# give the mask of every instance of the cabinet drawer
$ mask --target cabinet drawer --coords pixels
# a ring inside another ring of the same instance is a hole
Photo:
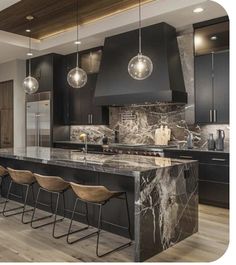
[[[177,158],[178,159],[184,159],[197,160],[201,163],[217,164],[222,165],[228,165],[229,163],[229,155],[228,153],[212,152],[203,151],[185,150],[166,150],[164,151],[165,157]]]
[[[215,206],[229,208],[229,185],[227,184],[213,182],[207,181],[199,181],[199,201],[200,203],[204,203]]]
[[[228,166],[224,166],[211,164],[204,164],[200,163],[199,166],[199,179],[201,180],[205,180],[224,183],[229,183],[229,168]]]

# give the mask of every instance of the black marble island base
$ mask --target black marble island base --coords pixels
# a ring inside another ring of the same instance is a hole
[[[67,180],[89,185],[103,185],[112,190],[122,190],[127,192],[131,219],[131,224],[132,236],[135,244],[133,256],[134,261],[143,261],[159,253],[198,231],[198,163],[195,161],[164,158],[149,157],[126,155],[107,155],[83,154],[74,152],[70,150],[42,148],[29,148],[25,149],[0,149],[0,165],[12,167],[16,169],[27,169],[39,174],[54,175],[60,176]],[[121,227],[127,225],[123,201],[117,200],[113,200],[104,208],[103,221],[103,229],[121,235],[126,236],[125,231]],[[91,224],[96,227],[98,210],[92,206],[89,209],[89,216]],[[75,199],[74,195],[71,191],[66,194],[67,208],[72,209]],[[3,189],[3,193],[6,194],[7,186],[7,181]],[[49,202],[50,197],[44,196],[45,203]],[[83,222],[84,220],[78,217],[79,221]],[[19,192],[16,187],[15,192]]]

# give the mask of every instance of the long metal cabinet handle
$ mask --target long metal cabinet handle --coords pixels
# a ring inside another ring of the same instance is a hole
[[[213,114],[214,112],[213,117],[214,115],[214,122],[217,122],[217,112],[214,108]]]
[[[91,124],[93,124],[93,114],[91,114]]]
[[[191,159],[194,157],[190,156],[185,156],[183,155],[178,157],[182,158]]]
[[[90,114],[88,114],[88,124],[90,124]]]
[[[212,158],[212,161],[223,161],[221,162],[228,161],[226,159],[216,158]]]
[[[210,122],[213,122],[212,115],[212,110],[210,110],[209,113]]]

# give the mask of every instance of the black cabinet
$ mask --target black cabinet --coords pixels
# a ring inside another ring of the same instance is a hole
[[[229,153],[211,152],[206,152],[186,150],[165,150],[165,157],[169,157],[173,158],[184,159],[199,160],[199,202],[205,204],[221,207],[228,208],[229,206]]]
[[[204,55],[199,56],[195,57],[195,122],[200,124],[219,123],[229,123],[229,51],[221,51],[221,52]]]
[[[98,62],[97,60],[100,55],[100,49],[96,52],[95,50],[89,51],[84,52],[80,54],[80,64],[82,59],[86,58],[85,62],[87,63],[87,69],[89,69],[88,57],[91,56],[91,52],[94,55],[90,58],[96,58],[96,63],[91,63],[91,70],[87,73],[88,77],[87,83],[84,87],[77,89],[70,87],[66,81],[65,86],[68,92],[68,102],[69,100],[68,106],[69,118],[68,125],[109,125],[109,108],[105,106],[96,106],[94,103],[94,96],[98,74],[97,73],[97,68]],[[66,63],[66,76],[69,71],[75,67],[76,61],[76,54],[70,54],[65,57]]]
[[[214,73],[213,82],[214,93],[213,102],[214,100],[215,121],[218,123],[229,123],[229,52],[222,52],[214,55],[213,60],[214,58],[213,65]]]
[[[38,57],[31,59],[31,75],[36,78],[39,84],[39,88],[38,92],[41,92],[52,91],[53,87],[53,75],[54,77],[53,69],[54,55],[52,54],[48,54],[50,55],[46,55]],[[27,60],[27,76],[29,72],[29,65]]]
[[[211,59],[212,55],[210,54],[211,55],[207,55],[199,56],[195,57],[195,97],[196,95],[195,104],[195,122],[200,123],[207,123],[212,122],[212,108],[213,110],[212,101],[213,90],[212,83],[212,63]]]

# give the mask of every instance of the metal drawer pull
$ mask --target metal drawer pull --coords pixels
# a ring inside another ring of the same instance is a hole
[[[213,122],[212,117],[212,110],[210,110],[209,113],[210,122]]]
[[[228,161],[226,159],[216,158],[212,158],[212,161]]]
[[[179,158],[183,158],[192,159],[194,157],[190,156],[179,156]]]
[[[214,122],[217,122],[217,111],[215,110],[214,109],[213,114]]]

